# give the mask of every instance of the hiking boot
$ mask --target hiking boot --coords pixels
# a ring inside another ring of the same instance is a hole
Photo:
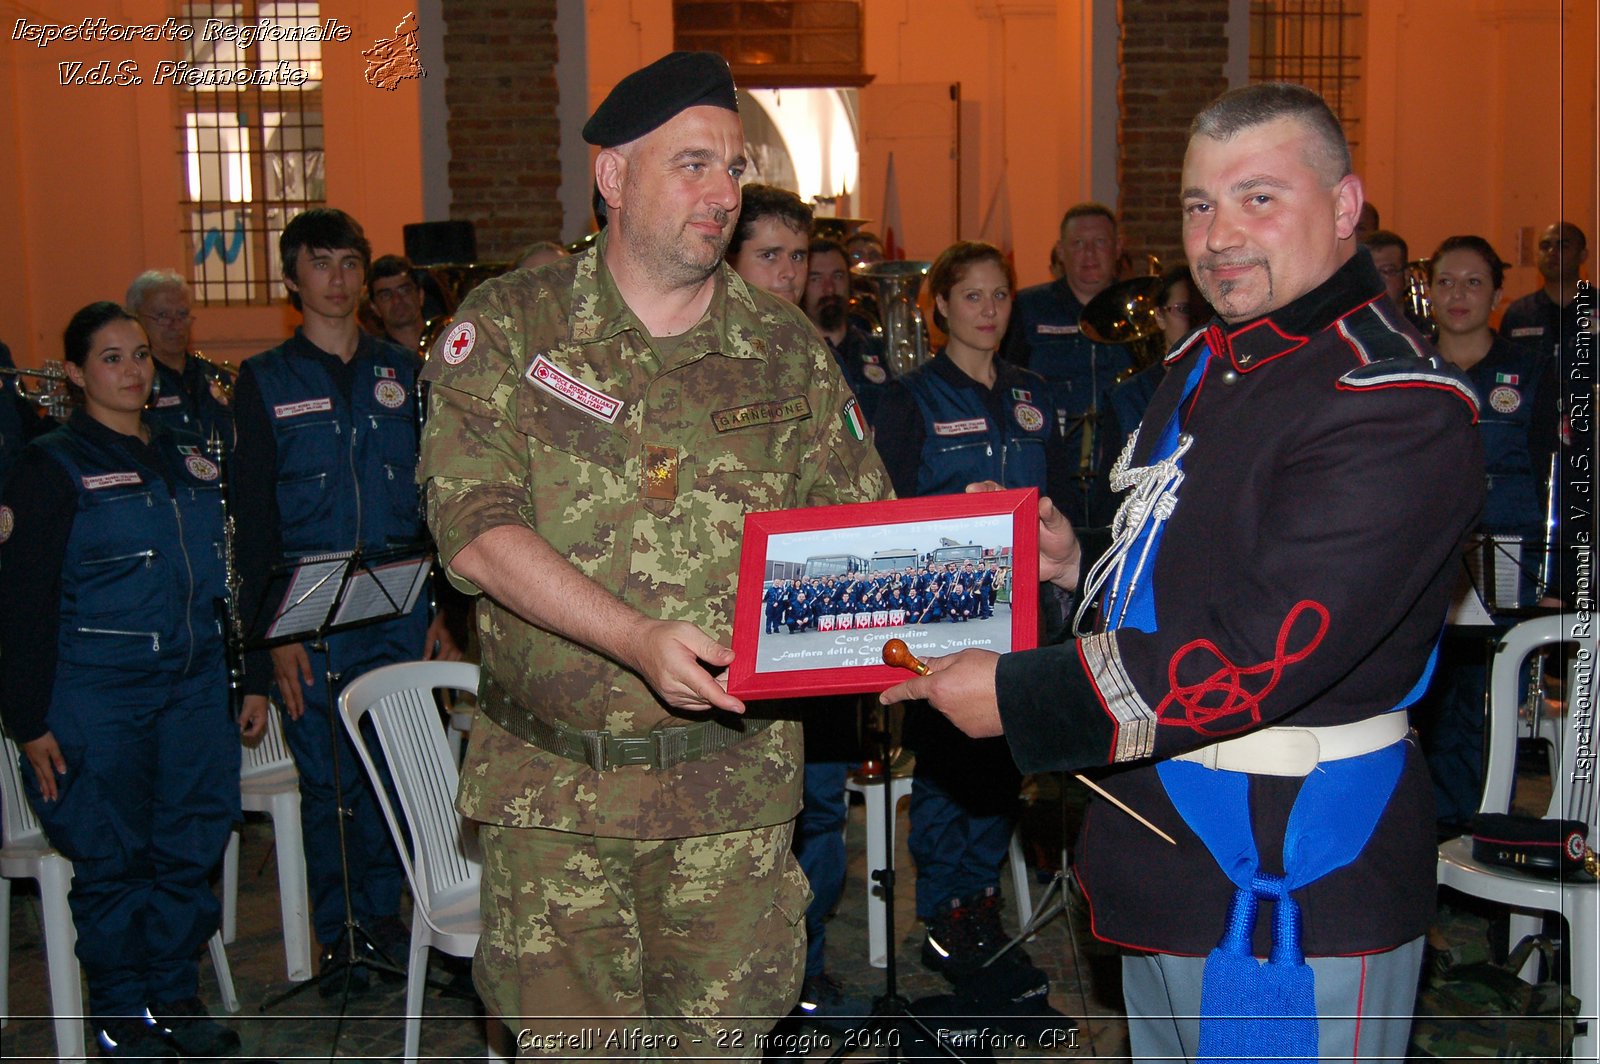
[[[141,1018],[118,1017],[107,1020],[97,1026],[96,1041],[103,1057],[137,1061],[178,1058],[179,1054],[160,1034],[159,1030]]]
[[[184,1057],[217,1058],[237,1055],[242,1042],[236,1032],[212,1019],[198,997],[191,997],[177,1001],[154,1006],[147,1010],[146,1017],[158,1035]]]

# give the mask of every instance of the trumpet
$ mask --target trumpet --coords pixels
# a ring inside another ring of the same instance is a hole
[[[0,377],[9,378],[7,386],[26,401],[37,406],[56,420],[66,420],[74,403],[69,388],[63,364],[60,360],[47,361],[40,369],[28,369],[6,366],[0,367]],[[31,391],[26,387],[25,378],[35,378],[45,383]]]

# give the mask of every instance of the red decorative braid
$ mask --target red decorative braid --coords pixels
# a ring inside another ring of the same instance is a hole
[[[1326,607],[1312,600],[1302,600],[1291,609],[1278,631],[1273,659],[1257,665],[1244,667],[1232,664],[1212,641],[1200,638],[1177,649],[1168,666],[1169,695],[1155,708],[1159,724],[1187,728],[1206,736],[1224,736],[1243,731],[1261,722],[1261,703],[1277,687],[1287,666],[1307,658],[1318,646],[1328,630],[1330,615]],[[1208,653],[1221,665],[1198,684],[1180,684],[1178,674],[1183,661],[1193,652]],[[1292,653],[1286,651],[1289,636],[1300,615],[1313,610],[1318,618],[1318,628],[1306,645]],[[1246,681],[1264,674],[1266,678],[1254,692],[1246,688]],[[1246,720],[1226,726],[1217,726],[1217,721],[1243,714]]]

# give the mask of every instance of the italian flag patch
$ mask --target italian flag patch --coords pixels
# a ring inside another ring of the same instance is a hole
[[[859,442],[864,442],[866,438],[866,426],[856,398],[850,398],[844,407],[841,415],[846,429],[853,438]]]
[[[396,372],[393,368],[384,366],[374,366],[375,376],[386,379],[396,379]]]
[[[1496,372],[1496,382],[1500,384],[1516,385],[1519,384],[1519,375],[1515,374]]]

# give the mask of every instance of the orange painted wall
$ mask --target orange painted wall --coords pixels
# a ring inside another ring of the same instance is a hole
[[[190,251],[180,231],[182,182],[175,88],[149,84],[157,62],[178,57],[176,43],[90,43],[58,41],[43,47],[10,39],[19,10],[12,10],[0,31],[0,223],[8,234],[11,254],[0,256],[0,290],[7,292],[0,332],[22,365],[60,357],[60,334],[72,312],[93,299],[122,299],[132,278],[148,267],[178,268]],[[352,28],[350,40],[323,44],[327,200],[361,220],[377,254],[402,250],[401,225],[422,218],[420,125],[416,81],[407,81],[391,92],[366,85],[361,50],[390,35],[405,7],[376,0],[324,1],[321,12]],[[197,309],[195,339],[209,355],[235,362],[282,340],[297,319],[285,304],[271,307]],[[141,24],[165,20],[173,8],[163,0],[29,5],[31,21],[77,22],[86,17],[103,17],[114,23]],[[79,60],[89,67],[103,59],[137,62],[143,85],[60,86],[57,64]]]
[[[1370,199],[1381,209],[1383,225],[1407,239],[1413,259],[1425,257],[1448,235],[1474,233],[1487,238],[1504,260],[1518,263],[1520,240],[1561,217],[1576,223],[1597,244],[1597,123],[1596,4],[1584,0],[1374,0],[1366,19],[1367,140],[1357,160]],[[1507,273],[1506,302],[1541,285],[1529,259]]]

